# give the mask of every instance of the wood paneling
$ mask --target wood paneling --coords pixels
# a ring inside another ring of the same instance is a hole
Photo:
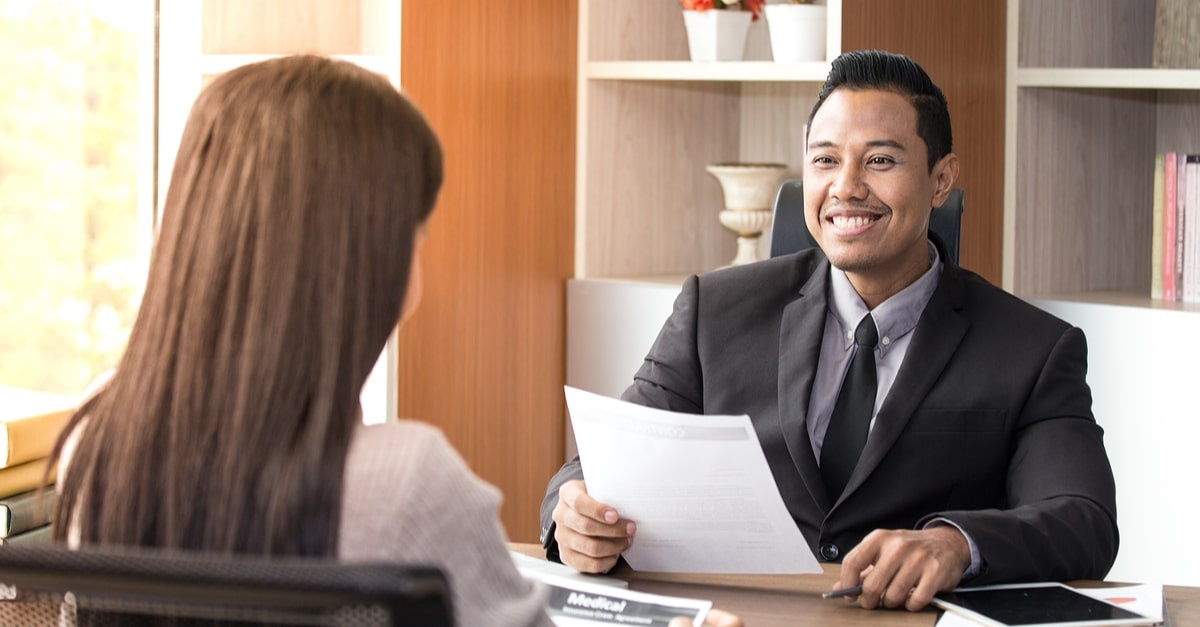
[[[1056,0],[1052,2],[1022,3],[1019,19],[1018,67],[1143,68],[1151,67],[1155,25],[1155,0]]]
[[[960,158],[961,170],[958,186],[964,188],[964,210],[961,249],[961,265],[1000,285],[1002,264],[1006,5],[1003,0],[843,0],[843,51],[872,48],[906,54],[924,67],[947,96],[954,132],[954,150]]]
[[[1017,159],[1017,175],[1014,290],[1020,294],[1102,290],[1129,290],[1149,294],[1151,223],[1148,202],[1152,195],[1152,167],[1154,160],[1156,98],[1154,92],[1122,90],[1021,89],[1018,93],[1018,144],[1022,154],[1035,155],[1039,158]]]
[[[589,86],[587,133],[587,170],[584,188],[586,203],[580,219],[586,232],[579,276],[625,276],[693,273],[714,269],[728,263],[736,251],[735,236],[719,224],[717,217],[723,207],[720,184],[705,171],[706,164],[736,160],[738,153],[737,127],[731,123],[713,124],[711,120],[738,120],[739,86],[733,83],[699,82],[594,81]]]
[[[501,3],[473,0],[446,2],[419,0],[402,4],[402,84],[440,135],[446,160],[446,179],[424,251],[425,293],[421,308],[400,333],[398,410],[401,417],[415,417],[440,426],[474,471],[504,492],[502,519],[513,541],[537,541],[538,509],[547,481],[563,460],[565,332],[565,281],[573,271],[574,160],[577,5],[564,0]]]

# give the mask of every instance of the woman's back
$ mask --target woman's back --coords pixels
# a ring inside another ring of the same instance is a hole
[[[501,497],[496,489],[472,474],[458,454],[435,427],[412,421],[362,427],[354,435],[346,465],[338,558],[349,561],[381,560],[438,565],[449,578],[456,620],[462,625],[513,625],[550,624],[545,612],[543,590],[520,577],[505,546],[505,537],[496,516]]]

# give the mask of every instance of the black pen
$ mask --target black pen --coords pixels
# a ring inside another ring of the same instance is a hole
[[[852,586],[852,587],[835,590],[823,593],[821,596],[826,599],[833,598],[838,598],[850,596],[856,596],[862,593],[862,585]]]

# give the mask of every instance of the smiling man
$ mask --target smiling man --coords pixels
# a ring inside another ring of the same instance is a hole
[[[931,210],[945,201],[959,173],[946,99],[922,68],[906,57],[879,51],[856,51],[837,58],[810,115],[803,176],[807,227],[821,248],[688,278],[669,317],[623,399],[685,413],[749,414],[788,510],[819,559],[844,563],[839,587],[863,586],[852,600],[866,607],[922,609],[936,593],[964,584],[1102,578],[1113,564],[1118,543],[1113,476],[1086,382],[1087,351],[1084,333],[954,265],[927,236]],[[584,572],[604,572],[636,538],[636,522],[590,497],[576,458],[551,479],[542,509],[543,541],[550,555]]]

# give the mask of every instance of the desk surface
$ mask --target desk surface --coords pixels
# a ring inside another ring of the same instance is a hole
[[[820,594],[831,589],[838,576],[840,565],[824,565],[825,571],[822,575],[713,575],[646,573],[633,571],[623,566],[611,574],[628,581],[630,589],[649,593],[711,600],[715,607],[740,615],[747,627],[817,625],[830,627],[873,626],[887,627],[933,626],[938,613],[932,608],[916,613],[902,611],[864,610],[843,600],[821,599]],[[1200,588],[1166,586],[1163,591],[1167,599],[1167,618],[1171,627],[1200,627]],[[511,543],[510,549],[530,556],[544,558],[544,552],[538,544]],[[1071,582],[1080,587],[1103,585],[1097,582]]]

